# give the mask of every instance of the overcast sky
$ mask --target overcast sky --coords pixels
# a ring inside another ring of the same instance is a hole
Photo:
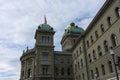
[[[35,41],[34,39],[35,31],[38,27],[38,25],[42,24],[44,21],[44,15],[46,15],[47,20],[48,24],[52,26],[54,29],[56,31],[54,41],[55,39],[54,45],[56,46],[55,49],[56,50],[61,50],[60,41],[64,32],[64,28],[65,30],[69,25],[71,22],[75,22],[78,26],[83,28],[86,29],[86,28],[98,11],[106,0],[0,0],[0,80],[18,80],[20,76],[20,63],[19,59],[22,54],[22,52],[25,48],[26,50],[26,46],[29,46],[29,48],[33,48],[34,46]]]

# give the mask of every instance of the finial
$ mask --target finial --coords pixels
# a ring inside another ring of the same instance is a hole
[[[70,26],[75,26],[75,23],[73,22],[71,22]]]
[[[46,14],[45,16],[44,14],[44,24],[47,24]]]

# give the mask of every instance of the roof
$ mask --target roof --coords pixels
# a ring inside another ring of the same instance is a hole
[[[45,24],[40,24],[39,27],[39,29],[47,31],[48,30],[53,30],[53,28],[48,24],[47,24],[43,23]]]
[[[83,33],[84,31],[84,29],[80,27],[76,26],[75,25],[72,21],[72,23],[70,25],[65,31],[64,35],[66,35],[68,33]]]

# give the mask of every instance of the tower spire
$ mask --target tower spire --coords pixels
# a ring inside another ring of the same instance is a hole
[[[44,24],[47,24],[46,14],[45,16],[44,14]]]

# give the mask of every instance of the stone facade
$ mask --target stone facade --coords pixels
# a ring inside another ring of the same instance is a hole
[[[120,0],[106,0],[106,1],[102,7],[87,28],[83,35],[80,36],[76,43],[73,47],[72,49],[73,57],[74,70],[75,80],[115,80],[116,74],[115,76],[115,71],[112,58],[110,54],[110,47],[113,47],[113,50],[115,54],[115,57],[118,61],[118,56],[120,56]],[[118,75],[120,76],[120,65],[119,63],[117,66]],[[120,59],[119,62],[120,63]]]

